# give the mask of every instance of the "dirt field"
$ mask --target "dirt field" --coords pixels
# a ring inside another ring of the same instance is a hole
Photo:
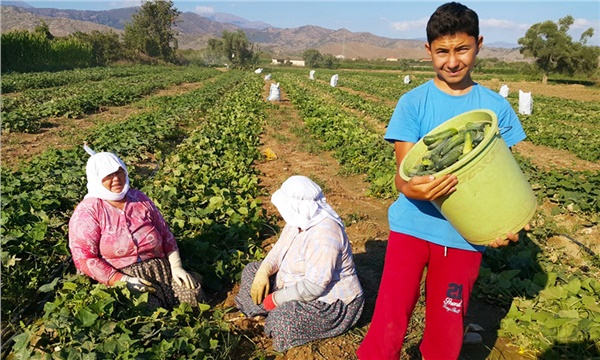
[[[310,177],[322,187],[329,202],[348,224],[347,230],[353,249],[356,265],[366,298],[366,303],[363,315],[356,327],[348,333],[339,337],[315,342],[289,350],[284,354],[272,352],[270,339],[262,336],[262,324],[250,322],[233,312],[229,320],[247,334],[265,358],[305,360],[314,359],[356,359],[355,352],[368,328],[372,313],[382,271],[388,232],[387,209],[392,202],[379,200],[365,195],[367,185],[360,176],[342,175],[338,164],[329,154],[321,150],[304,134],[302,121],[282,89],[282,100],[268,110],[268,121],[263,138],[263,151],[271,151],[276,154],[276,158],[255,164],[263,174],[260,185],[264,187],[266,194],[272,194],[290,175],[301,174]],[[98,124],[109,121],[122,121],[138,110],[134,107],[110,108],[99,114],[76,120],[60,119],[50,119],[39,134],[6,134],[2,136],[2,159],[4,167],[11,167],[49,148],[70,147],[80,145],[86,134]],[[503,339],[497,339],[496,331],[504,313],[483,303],[473,302],[469,311],[469,321],[483,326],[483,344],[464,347],[461,358],[477,360],[490,359],[527,359]],[[566,152],[532,145],[526,141],[516,146],[516,151],[540,166],[563,166],[575,169],[600,169],[600,164],[583,161]],[[508,83],[512,91],[531,91],[536,94],[591,101],[600,101],[600,92],[577,86],[563,86],[526,83]],[[416,323],[409,330],[405,359],[417,359],[416,350],[422,324]],[[600,234],[597,226],[587,230],[580,240],[591,246],[595,246]],[[164,96],[194,89],[195,85],[189,84],[161,92]],[[578,229],[580,220],[575,217],[564,217],[564,224]],[[233,299],[237,291],[235,287],[221,307],[234,306]],[[277,214],[268,197],[262,200],[270,214]],[[502,84],[492,81],[483,85],[496,89]],[[269,238],[263,243],[267,249],[277,238]],[[557,243],[569,247],[569,242],[564,239],[556,239]],[[266,99],[270,88],[267,82],[264,89]],[[575,248],[572,255],[577,256]]]

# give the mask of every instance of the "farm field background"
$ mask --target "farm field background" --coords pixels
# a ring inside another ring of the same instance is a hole
[[[382,137],[398,96],[433,77],[431,72],[317,70],[314,82],[308,79],[308,69],[265,68],[262,74],[193,67],[124,66],[53,73],[10,74],[2,77],[2,358],[127,358],[262,359],[352,359],[369,325],[383,265],[387,236],[387,208],[395,198],[393,149]],[[473,75],[476,81],[496,91],[503,84],[510,86],[509,102],[518,109],[518,89],[533,92],[533,115],[519,115],[529,138],[513,150],[537,195],[539,205],[530,233],[514,246],[487,250],[470,308],[469,321],[483,326],[483,344],[464,347],[461,359],[591,358],[600,356],[600,234],[600,87],[575,84],[543,84],[523,81],[517,75]],[[305,174],[321,185],[328,200],[345,221],[367,301],[363,315],[357,326],[345,335],[295,348],[282,355],[273,351],[259,324],[238,314],[233,301],[243,265],[263,257],[275,240],[282,222],[268,198],[288,176]],[[129,166],[133,186],[146,192],[157,203],[178,240],[186,268],[202,273],[209,301],[197,311],[183,305],[171,312],[145,312],[144,298],[119,287],[107,288],[75,273],[67,246],[67,220],[85,193],[85,164],[87,157],[81,146],[85,140],[96,150],[117,152]],[[424,321],[423,303],[419,303],[407,335],[404,358],[418,359],[418,344]],[[282,101],[265,101],[271,83],[280,83]],[[330,87],[329,78],[338,72],[338,87]],[[401,81],[406,74],[412,75],[410,85]]]

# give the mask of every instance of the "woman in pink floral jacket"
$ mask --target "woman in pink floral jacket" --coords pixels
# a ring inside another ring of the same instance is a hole
[[[76,208],[69,222],[69,245],[76,268],[83,273],[99,282],[110,286],[119,281],[125,281],[129,288],[141,292],[149,292],[149,305],[154,308],[159,307],[170,309],[183,301],[194,306],[203,298],[200,275],[183,270],[178,247],[174,237],[160,212],[151,199],[139,190],[129,188],[129,179],[126,166],[116,154],[106,152],[94,153],[86,144],[85,149],[91,155],[86,166],[88,193]]]

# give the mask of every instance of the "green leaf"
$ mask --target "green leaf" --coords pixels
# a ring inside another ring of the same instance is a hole
[[[561,287],[550,287],[545,289],[540,292],[540,299],[543,300],[557,300],[566,298],[568,295],[568,291]]]
[[[599,316],[598,316],[600,319],[600,307],[598,304],[598,300],[592,296],[587,295],[582,297],[582,304],[584,304],[586,309],[592,311],[597,312]]]
[[[31,334],[27,332],[24,332],[13,337],[13,340],[15,343],[13,347],[16,351],[23,349],[29,345],[30,343],[31,338]]]
[[[502,271],[499,275],[500,278],[506,280],[511,280],[521,272],[522,271],[518,269],[514,269],[512,270]]]
[[[71,282],[64,282],[63,285],[63,289],[67,290],[74,291],[78,289],[78,287],[75,283]]]
[[[579,317],[579,312],[576,310],[560,310],[558,313],[558,315],[562,318],[574,319],[578,319],[580,316]]]
[[[210,348],[213,350],[217,348],[219,344],[219,341],[215,339],[211,339],[210,342]]]
[[[39,289],[40,292],[44,293],[53,291],[57,284],[58,284],[59,278],[57,277],[50,283],[42,285]]]
[[[86,308],[81,308],[78,312],[76,318],[83,326],[88,327],[92,325],[98,317],[99,316],[90,311]]]
[[[212,196],[209,201],[211,205],[218,209],[219,208],[223,205],[224,199],[220,196]]]
[[[553,329],[561,326],[571,320],[567,318],[550,318],[545,320],[544,325],[548,328]]]
[[[113,334],[115,329],[117,325],[117,323],[113,321],[107,321],[101,328],[101,332],[106,336]]]
[[[574,295],[578,294],[580,289],[581,289],[581,281],[577,278],[573,278],[569,283],[564,286],[564,287],[570,294]]]

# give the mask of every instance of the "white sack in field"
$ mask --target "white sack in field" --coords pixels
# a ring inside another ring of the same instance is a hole
[[[532,113],[533,105],[533,100],[531,94],[531,92],[526,93],[521,90],[519,90],[519,106],[518,110],[519,114],[529,115]]]
[[[503,84],[500,89],[499,92],[499,94],[505,98],[507,98],[509,93],[509,87],[505,84]]]
[[[330,84],[332,87],[336,87],[338,82],[338,74],[336,74],[331,77]]]
[[[280,101],[280,92],[279,83],[275,84],[272,83],[270,86],[270,93],[267,99],[267,100],[272,101]]]

